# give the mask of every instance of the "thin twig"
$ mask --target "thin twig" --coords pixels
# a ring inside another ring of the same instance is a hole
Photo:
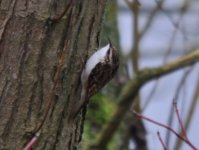
[[[37,132],[33,138],[32,137],[31,141],[28,142],[28,143],[23,150],[31,150],[32,146],[36,143],[39,137],[41,132]]]
[[[44,112],[44,116],[43,119],[37,129],[34,136],[32,138],[26,145],[24,149],[25,150],[27,150],[31,149],[31,147],[35,144],[38,139],[38,137],[41,133],[41,130],[46,120],[50,110],[53,104],[53,100],[56,90],[57,85],[61,75],[61,73],[63,70],[63,66],[65,62],[66,53],[68,48],[69,42],[69,41],[70,40],[66,39],[63,50],[62,50],[59,60],[57,68],[57,70],[54,77],[54,81],[50,89],[48,97],[47,102],[46,108]],[[72,19],[72,13],[70,13],[69,16],[69,21],[68,21],[70,26],[73,26],[71,25]],[[25,149],[26,147],[29,149]],[[70,4],[69,5],[70,7]]]
[[[53,102],[53,98],[55,94],[57,84],[60,77],[61,72],[64,64],[65,51],[62,51],[62,52],[59,62],[58,68],[54,79],[55,79],[50,90],[49,97],[48,99],[46,108],[44,112],[44,117],[40,124],[35,133],[35,137],[34,135],[31,140],[27,143],[24,149],[25,150],[30,150],[31,148],[36,142],[37,141],[42,129],[43,125],[45,122],[49,113],[50,109],[52,106]]]
[[[140,114],[134,111],[132,113],[138,117],[138,118],[146,120],[152,123],[167,129],[173,133],[178,137],[183,140],[184,140],[184,137],[183,137],[176,132],[175,130],[168,126],[158,122],[154,120]]]
[[[41,129],[48,115],[48,113],[52,105],[53,99],[54,96],[56,91],[56,87],[61,75],[61,73],[63,70],[63,66],[65,62],[66,53],[68,49],[69,41],[70,40],[66,39],[63,50],[62,49],[61,55],[59,59],[57,70],[54,77],[54,81],[51,88],[49,95],[48,102],[45,112],[44,118],[41,123],[37,130],[38,132]],[[68,19],[69,25],[70,26],[72,27],[72,13],[70,13],[69,16],[69,21]],[[69,34],[70,36],[70,33]]]
[[[174,32],[173,32],[168,45],[169,45],[166,51],[165,55],[163,59],[163,64],[165,64],[168,58],[168,57],[172,50],[177,34],[177,33],[179,29],[177,28],[175,28]],[[159,79],[157,79],[155,84],[149,95],[146,100],[146,102],[143,106],[142,110],[144,111],[150,103],[154,94],[156,90],[158,85]],[[174,27],[179,27],[181,22],[182,22],[183,16],[186,11],[189,7],[191,5],[187,5],[186,6],[187,2],[185,2],[181,9],[181,13],[177,21],[174,24],[172,20],[171,21],[174,25]],[[162,5],[163,7],[163,4],[164,0],[160,0],[162,1],[156,1],[158,10],[160,10],[164,11]],[[181,30],[182,34],[184,37],[184,39],[187,39],[186,33],[183,28]],[[167,16],[169,16],[165,13],[167,12],[164,12]],[[169,17],[170,19],[172,18],[170,17]],[[185,49],[184,52],[185,54]]]
[[[193,96],[191,102],[192,100],[191,106],[190,106],[187,114],[188,114],[185,120],[185,128],[188,129],[190,125],[192,118],[193,120],[193,115],[197,107],[197,105],[199,94],[199,75],[198,77],[197,82]],[[181,140],[177,139],[177,141],[175,145],[174,149],[177,150],[179,149],[182,143]],[[199,74],[199,72],[197,73]],[[181,132],[182,134],[182,131]]]
[[[177,116],[178,121],[181,127],[182,133],[183,136],[188,140],[186,131],[183,124],[182,120],[179,114],[179,111],[177,105],[177,103],[174,99],[173,106]]]
[[[140,40],[143,36],[144,38],[144,36],[147,32],[149,28],[150,28],[154,21],[156,14],[157,16],[160,9],[161,9],[163,4],[163,3],[166,1],[163,0],[159,1],[159,5],[158,5],[152,10],[147,18],[148,19],[142,29],[139,36]]]
[[[132,68],[134,73],[138,71],[139,69],[139,57],[140,59],[139,54],[140,56],[139,47],[139,28],[138,30],[139,24],[139,10],[140,4],[138,0],[128,1],[130,0],[125,0],[127,4],[133,13],[133,28],[134,46],[131,51],[131,57],[133,64],[133,68]]]
[[[157,135],[159,140],[164,149],[165,150],[169,150],[168,146],[166,145],[160,135],[160,132],[158,130]]]
[[[155,84],[149,94],[146,99],[146,102],[144,103],[142,108],[141,109],[142,112],[144,112],[151,102],[154,95],[158,87],[159,83],[159,79],[157,79],[156,81],[155,79]]]
[[[182,140],[190,146],[193,150],[197,150],[197,149],[188,139],[183,136],[182,136],[178,133],[172,128],[168,126],[154,120],[140,114],[134,111],[132,113],[136,115],[138,118],[146,120],[152,123],[162,127],[168,130],[178,137],[178,138]]]
[[[157,0],[155,0],[157,5],[161,8],[162,11],[165,15],[166,16],[168,17],[175,28],[176,28],[184,34],[185,34],[179,24],[175,22],[171,16],[172,15],[170,15],[163,9],[162,8],[162,4]],[[180,13],[183,15],[188,9],[190,5],[190,3],[186,1],[182,7],[181,8]]]
[[[186,70],[183,76],[180,81],[176,90],[175,94],[174,98],[175,96],[175,100],[177,100],[179,96],[179,94],[182,88],[185,83],[186,80],[188,76],[191,72],[193,70],[193,66],[192,66]],[[168,126],[172,126],[173,121],[173,117],[174,111],[173,107],[171,107],[170,114],[169,113],[168,124],[167,122]],[[170,137],[170,133],[169,130],[166,134],[166,139],[165,137],[167,145],[169,145],[170,139],[169,141]]]

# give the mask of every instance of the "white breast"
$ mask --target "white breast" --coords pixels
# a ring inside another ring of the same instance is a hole
[[[109,50],[110,46],[110,44],[105,45],[107,46],[101,48],[98,50],[92,55],[90,57],[87,61],[84,69],[81,75],[81,78],[82,84],[87,81],[88,78],[91,72],[94,68],[99,62],[104,60],[107,52]]]

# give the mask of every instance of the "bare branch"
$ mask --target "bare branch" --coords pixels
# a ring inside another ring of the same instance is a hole
[[[183,137],[184,136],[188,141],[189,139],[187,138],[187,134],[185,129],[181,118],[179,114],[179,109],[178,111],[177,103],[174,101],[173,103],[174,109],[176,113],[178,121],[181,127]]]
[[[192,148],[194,149],[192,150],[197,150],[197,149],[189,140],[188,141],[186,137],[181,135],[174,130],[174,129],[169,126],[163,124],[159,122],[154,120],[142,115],[137,113],[138,112],[133,111],[135,112],[133,112],[138,118],[146,120],[152,123],[162,127],[168,130],[178,137],[178,138],[182,140],[186,143]]]
[[[32,137],[31,141],[28,142],[28,143],[23,150],[31,150],[33,145],[36,143],[40,135],[40,132],[37,132],[33,138]]]
[[[182,88],[185,83],[186,80],[188,76],[191,72],[193,70],[194,66],[193,66],[189,68],[185,71],[185,72],[183,76],[180,81],[176,90],[176,93],[174,97],[175,97],[175,101],[177,101],[179,96],[179,94]],[[170,126],[172,126],[174,113],[174,110],[171,106],[171,110],[168,112],[170,112],[169,114],[168,123],[166,123]],[[170,141],[170,139],[169,141],[170,137],[170,132],[167,132],[166,135],[166,142],[168,146]]]
[[[194,112],[197,107],[198,98],[199,94],[199,77],[198,77],[196,86],[195,91],[193,95],[192,102],[188,112],[188,114],[185,120],[185,129],[188,129],[189,126],[193,117]],[[178,150],[180,147],[182,143],[181,140],[178,139],[178,140],[175,145],[174,149]],[[181,133],[182,135],[182,130]]]
[[[158,138],[164,149],[165,150],[169,150],[169,149],[165,143],[164,142],[160,135],[160,132],[158,130],[157,134]]]

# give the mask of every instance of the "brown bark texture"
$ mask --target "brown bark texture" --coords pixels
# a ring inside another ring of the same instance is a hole
[[[52,100],[52,106],[44,123],[41,129],[41,135],[33,148],[40,150],[51,150],[76,149],[81,139],[82,131],[82,123],[80,116],[74,121],[69,123],[67,119],[75,103],[77,103],[80,96],[81,87],[79,79],[83,65],[82,60],[86,59],[99,43],[99,39],[102,19],[106,2],[106,0],[52,0],[0,0],[0,149],[6,149],[11,150],[18,149],[22,149],[26,143],[30,140],[33,134],[40,125],[44,117],[48,104],[48,100]],[[64,16],[59,21],[53,21],[49,19],[60,15],[68,5],[69,7]],[[54,89],[51,89],[55,83],[55,76],[58,69],[61,69],[57,83]],[[64,64],[60,67],[60,58],[63,53]],[[55,94],[50,95],[51,92]]]

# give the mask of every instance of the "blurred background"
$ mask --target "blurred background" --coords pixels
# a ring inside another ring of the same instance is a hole
[[[198,48],[199,44],[199,0],[141,0],[137,3],[132,0],[119,0],[115,1],[109,1],[104,23],[105,32],[105,42],[107,34],[112,36],[114,41],[120,49],[121,59],[121,63],[119,73],[114,81],[100,93],[93,97],[94,101],[90,104],[90,108],[86,123],[84,136],[85,138],[81,146],[85,148],[88,143],[92,143],[94,139],[109,119],[111,113],[115,108],[117,104],[117,94],[121,85],[123,85],[133,78],[135,73],[139,70],[146,68],[151,68],[163,65]],[[139,111],[144,115],[159,122],[163,123],[173,128],[180,133],[180,126],[173,107],[173,101],[175,99],[188,136],[191,142],[199,149],[199,114],[199,63],[190,67],[184,68],[162,77],[156,80],[151,81],[142,87],[138,95],[139,103]],[[135,125],[135,119],[130,112],[127,118],[125,119],[115,137],[109,149],[120,149],[139,150],[143,149],[154,150],[158,150],[163,149],[157,134],[158,130],[163,140],[171,150],[192,150],[189,146],[174,135],[161,127],[143,120],[141,121],[140,126]],[[140,138],[141,143],[146,146],[139,148],[137,138]],[[96,112],[96,109],[100,109],[100,113]],[[141,132],[135,128],[140,127]]]

